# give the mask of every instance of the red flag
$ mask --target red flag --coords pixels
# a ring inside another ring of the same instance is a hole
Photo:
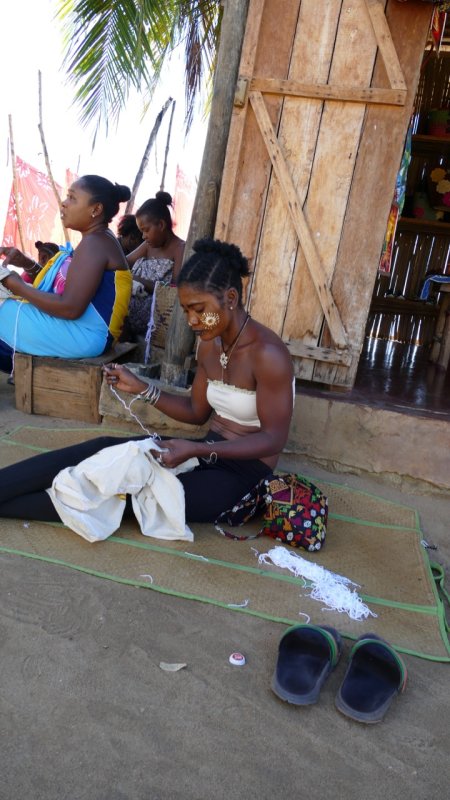
[[[2,242],[3,246],[15,246],[22,250],[22,244],[19,234],[18,216],[20,219],[23,237],[23,248],[26,254],[34,255],[36,241],[55,241],[58,245],[64,241],[64,234],[60,219],[59,206],[48,176],[16,157],[17,201],[17,207],[14,195],[14,188],[12,186]],[[61,194],[62,188],[57,185],[57,190]]]

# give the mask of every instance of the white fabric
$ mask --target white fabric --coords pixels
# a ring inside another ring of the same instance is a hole
[[[209,404],[219,416],[242,425],[256,427],[260,427],[260,421],[257,415],[256,404],[256,391],[252,391],[240,388],[230,384],[226,384],[221,381],[208,379],[207,392],[207,399]]]
[[[0,264],[0,305],[7,299],[13,297],[13,293],[9,290],[3,285],[2,281],[10,275],[13,274],[12,271]]]
[[[47,491],[59,516],[67,526],[90,542],[101,541],[113,534],[120,526],[126,503],[126,494],[131,494],[133,510],[143,534],[160,539],[193,541],[193,534],[185,522],[184,488],[175,475],[192,469],[199,463],[196,458],[190,459],[172,470],[161,466],[151,454],[150,449],[164,452],[164,447],[151,438],[139,441],[132,441],[105,448],[76,465],[60,471]]]
[[[207,392],[207,399],[209,404],[218,416],[244,426],[253,427],[260,427],[261,425],[257,412],[256,391],[239,388],[231,384],[226,384],[222,381],[208,379]],[[293,407],[295,402],[295,377],[292,382],[293,398]]]

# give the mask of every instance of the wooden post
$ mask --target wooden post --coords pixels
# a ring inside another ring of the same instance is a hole
[[[242,44],[246,25],[249,0],[227,0],[224,7],[209,123],[195,201],[185,251],[185,261],[192,253],[193,242],[205,236],[212,236],[214,232],[221,182],[239,67]],[[182,310],[177,302],[173,310],[161,372],[161,380],[174,386],[185,386],[187,382],[186,358],[193,352],[194,336],[186,324]]]
[[[19,236],[22,250],[24,252],[25,246],[18,199],[16,164],[12,123],[12,117],[10,114],[9,117],[10,149],[12,162],[13,182],[13,190],[17,221]]]
[[[55,196],[58,204],[58,207],[61,208],[61,199],[55,182],[53,176],[44,134],[42,114],[42,86],[41,71],[38,71],[38,86],[39,120],[38,128],[39,130],[48,176]],[[66,242],[70,242],[70,235],[68,229],[62,224],[63,230]]]
[[[137,174],[131,192],[131,196],[127,203],[125,210],[125,214],[132,213],[136,195],[138,191],[143,176],[148,164],[149,156],[158,132],[163,118],[169,106],[173,101],[171,97],[169,97],[162,107],[156,118]]]

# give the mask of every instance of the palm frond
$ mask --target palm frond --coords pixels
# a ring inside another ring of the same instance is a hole
[[[68,81],[75,86],[75,103],[80,106],[80,120],[84,125],[95,124],[94,141],[100,126],[104,124],[107,131],[110,122],[116,122],[126,103],[131,86],[140,91],[144,86],[150,97],[159,80],[167,58],[177,45],[184,43],[185,59],[186,128],[191,124],[195,100],[205,79],[214,68],[220,29],[221,11],[219,0],[122,0],[59,0],[57,15],[63,26],[65,54],[63,65],[68,75]]]

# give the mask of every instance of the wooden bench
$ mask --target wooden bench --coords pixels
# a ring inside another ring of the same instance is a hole
[[[94,423],[100,423],[99,400],[102,381],[102,364],[123,361],[135,350],[136,345],[132,343],[119,343],[104,354],[95,358],[73,359],[33,356],[20,353],[15,353],[14,366],[15,398],[17,409],[26,413],[43,415]]]

